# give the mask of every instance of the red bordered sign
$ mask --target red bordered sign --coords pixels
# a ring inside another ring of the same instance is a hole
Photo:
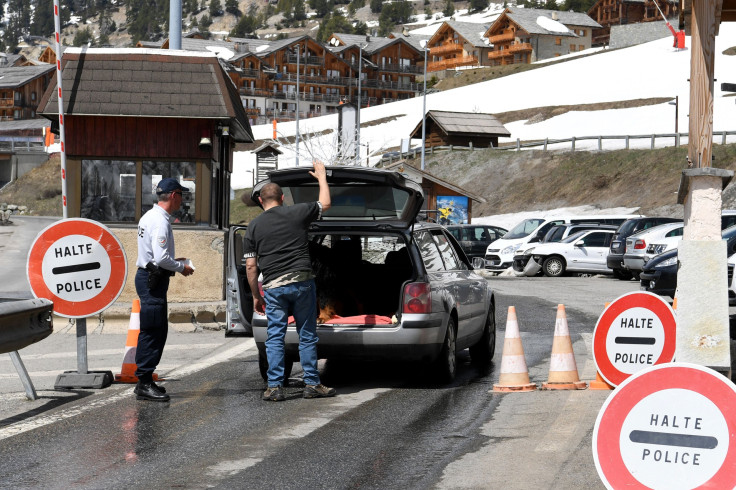
[[[702,366],[683,363],[669,363],[651,367],[630,377],[617,388],[605,402],[597,418],[593,435],[593,455],[600,478],[609,489],[669,488],[678,489],[710,488],[717,489],[736,488],[736,410],[736,386],[718,373]]]
[[[676,344],[676,323],[674,311],[666,301],[654,294],[647,292],[632,292],[619,297],[602,313],[595,327],[593,339],[593,355],[599,374],[611,385],[618,385],[631,375],[652,365],[670,362],[674,359]]]
[[[125,284],[127,276],[127,261],[123,247],[107,227],[89,219],[75,218],[57,222],[47,227],[36,237],[29,251],[27,267],[27,276],[33,293],[36,297],[50,299],[54,304],[54,312],[60,316],[72,318],[82,318],[96,314],[106,309],[118,298]]]

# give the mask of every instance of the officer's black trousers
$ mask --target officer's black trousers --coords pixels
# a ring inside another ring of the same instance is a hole
[[[137,365],[136,374],[140,382],[150,382],[162,355],[168,332],[168,319],[167,294],[170,276],[162,275],[158,285],[152,289],[148,289],[148,270],[138,268],[135,278],[135,287],[141,303],[140,322],[140,330],[135,359]]]

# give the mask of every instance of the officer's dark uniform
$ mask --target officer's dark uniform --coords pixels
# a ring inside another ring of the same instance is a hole
[[[169,220],[170,216],[163,208],[156,204],[141,219],[138,226],[138,256],[136,264],[138,268],[135,278],[135,287],[141,303],[140,328],[135,360],[137,365],[136,374],[139,380],[136,395],[142,385],[153,383],[153,374],[161,358],[167,337],[168,325],[167,292],[171,275],[184,270],[185,263],[174,259],[175,251],[172,228]],[[189,192],[172,177],[161,180],[157,188],[157,194],[165,194],[177,191]],[[156,387],[159,391],[166,392],[160,387]]]

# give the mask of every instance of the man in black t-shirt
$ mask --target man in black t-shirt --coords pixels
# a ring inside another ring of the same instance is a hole
[[[268,387],[261,398],[268,401],[284,401],[283,385],[284,371],[284,341],[290,312],[294,317],[299,338],[300,362],[304,372],[305,389],[303,396],[309,398],[335,396],[335,390],[321,385],[317,365],[317,340],[316,327],[317,309],[316,288],[308,248],[308,229],[310,223],[321,218],[322,213],[330,208],[331,202],[325,167],[321,162],[314,161],[314,171],[309,172],[319,182],[319,201],[283,207],[284,196],[280,186],[274,183],[264,184],[259,196],[264,212],[249,223],[246,234],[244,252],[248,282],[253,295],[254,310],[266,314],[268,321],[266,348],[268,363]],[[258,268],[263,275],[263,288],[265,299],[260,294],[258,286]]]

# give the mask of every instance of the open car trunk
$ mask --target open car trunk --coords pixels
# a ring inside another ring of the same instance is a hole
[[[404,283],[412,279],[413,271],[410,254],[401,235],[356,235],[331,233],[327,234],[313,234],[310,238],[310,252],[317,290],[317,299],[319,311],[318,324],[389,325],[397,323],[400,312]]]

